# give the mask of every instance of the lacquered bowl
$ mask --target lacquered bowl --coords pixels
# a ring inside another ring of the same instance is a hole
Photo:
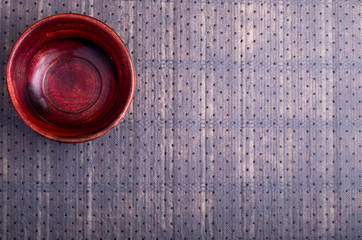
[[[118,124],[125,115],[131,103],[134,94],[135,84],[135,76],[133,63],[125,45],[117,34],[110,28],[100,21],[87,16],[75,14],[61,14],[46,18],[36,23],[23,33],[14,45],[8,60],[6,76],[9,94],[17,112],[27,125],[40,134],[50,139],[63,142],[84,142],[102,136]]]

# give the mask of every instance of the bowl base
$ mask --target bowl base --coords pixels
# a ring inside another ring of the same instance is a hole
[[[57,109],[66,113],[72,113],[74,114],[82,112],[90,108],[96,101],[99,97],[101,88],[101,83],[99,74],[93,65],[84,59],[77,57],[68,57],[70,58],[65,58],[58,61],[50,67],[44,79],[44,92],[45,100],[51,104]]]

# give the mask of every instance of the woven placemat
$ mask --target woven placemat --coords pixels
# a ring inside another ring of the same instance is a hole
[[[361,96],[361,0],[337,1],[326,0],[320,1],[209,0],[195,1],[186,0],[70,1],[24,1],[0,0],[0,57],[1,61],[0,116],[0,236],[5,239],[84,239],[156,239],[361,239],[361,170],[362,143]],[[130,50],[136,69],[137,85],[133,103],[124,120],[113,131],[94,141],[81,144],[62,144],[45,139],[32,131],[20,120],[10,102],[6,87],[5,73],[7,58],[16,40],[32,23],[51,15],[68,12],[86,14],[105,22],[119,34]]]

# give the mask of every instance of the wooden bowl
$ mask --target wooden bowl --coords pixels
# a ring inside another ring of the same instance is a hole
[[[135,84],[135,76],[133,63],[125,45],[117,34],[105,24],[91,17],[75,14],[61,14],[46,18],[36,23],[23,33],[14,46],[9,57],[6,75],[9,94],[15,108],[25,123],[38,133],[50,139],[63,142],[82,142],[92,140],[105,134],[118,124],[125,115],[131,103],[134,94]]]

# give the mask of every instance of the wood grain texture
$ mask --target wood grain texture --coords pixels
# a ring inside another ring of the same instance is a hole
[[[9,1],[0,0],[0,55],[2,63],[0,95],[0,233],[4,238],[119,239],[199,239],[361,239],[361,149],[362,113],[361,96],[361,4],[359,0],[341,1],[282,1],[246,0],[224,1],[220,0],[198,1],[134,0],[124,1]],[[63,144],[50,141],[36,134],[23,124],[10,103],[5,82],[5,65],[12,46],[21,33],[36,21],[54,14],[68,12],[86,14],[105,22],[121,36],[131,53],[135,66],[137,83],[134,100],[126,117],[113,131],[95,141],[79,144]]]

